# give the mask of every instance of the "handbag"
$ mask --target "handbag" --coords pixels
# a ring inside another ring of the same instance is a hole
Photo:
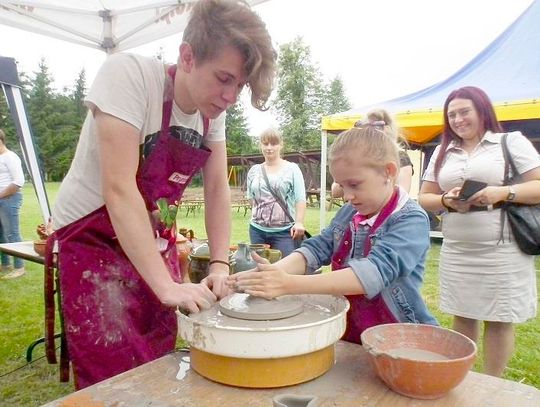
[[[291,215],[286,204],[281,195],[276,192],[271,186],[265,169],[264,164],[262,164],[261,167],[264,178],[266,183],[269,190],[276,200],[276,201],[280,206],[283,210],[285,214],[289,219],[290,222],[294,223],[295,219]],[[303,240],[311,237],[311,235],[306,229],[304,232],[304,236]]]
[[[505,202],[502,208],[506,215],[516,242],[521,251],[530,255],[536,255],[540,254],[540,204],[523,204],[511,202]],[[504,179],[504,185],[511,185],[521,182],[521,176],[518,172],[507,145],[507,138],[508,134],[504,134],[501,141],[502,149],[505,162]],[[504,219],[502,224],[504,230]],[[510,177],[510,168],[512,175]]]

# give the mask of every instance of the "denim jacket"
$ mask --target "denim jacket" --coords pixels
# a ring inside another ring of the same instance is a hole
[[[429,228],[429,220],[427,214],[415,201],[408,199],[404,206],[393,214],[370,236],[372,247],[367,257],[363,256],[364,241],[368,236],[369,226],[360,226],[357,231],[352,230],[352,249],[345,262],[354,272],[366,291],[366,296],[369,300],[380,293],[388,308],[400,322],[422,323],[438,325],[437,321],[428,310],[421,296],[420,290],[423,280],[425,258],[430,245]],[[324,229],[321,234],[304,241],[300,249],[296,249],[306,258],[308,274],[315,273],[321,266],[330,264],[332,256],[338,249],[347,228],[352,228],[352,218],[356,211],[350,204],[346,204],[337,213],[329,226]]]

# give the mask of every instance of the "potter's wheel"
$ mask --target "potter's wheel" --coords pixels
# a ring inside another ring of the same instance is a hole
[[[292,317],[303,312],[304,301],[298,296],[284,296],[269,300],[260,297],[256,297],[243,293],[236,293],[223,298],[219,303],[219,309],[223,314],[233,318],[237,318],[247,320],[274,320]]]
[[[349,304],[345,297],[328,295],[299,295],[290,297],[301,302],[301,310],[294,315],[277,319],[244,319],[227,315],[221,304],[216,303],[209,309],[194,314],[186,315],[178,312],[179,326],[179,335],[190,344],[191,367],[199,374],[211,380],[221,383],[240,387],[261,388],[286,386],[307,381],[324,374],[334,365],[334,345],[343,335],[346,325],[346,313],[349,308]],[[235,301],[247,300],[247,295],[238,293],[229,309],[234,308]],[[272,305],[272,301],[262,300]]]

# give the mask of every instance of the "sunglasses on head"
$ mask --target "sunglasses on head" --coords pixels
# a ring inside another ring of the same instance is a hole
[[[358,120],[354,125],[354,127],[358,127],[371,126],[376,128],[382,130],[386,125],[385,121],[381,120],[376,121],[364,120]]]

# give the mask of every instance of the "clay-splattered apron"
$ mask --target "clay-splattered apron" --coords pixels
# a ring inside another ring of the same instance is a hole
[[[360,336],[363,331],[373,326],[388,323],[393,323],[398,321],[388,308],[380,294],[371,299],[367,299],[365,295],[352,295],[346,296],[350,303],[350,308],[347,314],[347,327],[342,339],[354,343],[360,343]],[[392,213],[396,207],[400,196],[397,188],[388,203],[382,209],[373,225],[370,229],[364,244],[363,255],[366,258],[371,249],[371,236]],[[351,228],[348,228],[344,236],[338,249],[333,256],[331,264],[333,270],[337,270],[347,267],[346,260],[349,256],[352,246],[352,233]]]
[[[174,349],[177,332],[177,320],[173,308],[163,306],[125,255],[117,239],[105,205],[81,219],[56,231],[48,243],[48,261],[51,265],[53,240],[58,242],[58,264],[61,305],[68,351],[73,365],[76,388],[83,388],[157,358]],[[211,152],[207,149],[197,149],[169,135],[169,126],[173,103],[173,86],[176,67],[169,67],[165,89],[161,130],[159,138],[151,153],[142,162],[137,173],[137,184],[148,210],[162,256],[174,281],[181,283],[181,277],[175,243],[176,235],[175,216],[166,226],[160,219],[158,200],[162,203],[161,220],[167,210],[177,208],[182,194],[194,174],[203,166]],[[208,120],[204,119],[204,135],[207,131]]]

